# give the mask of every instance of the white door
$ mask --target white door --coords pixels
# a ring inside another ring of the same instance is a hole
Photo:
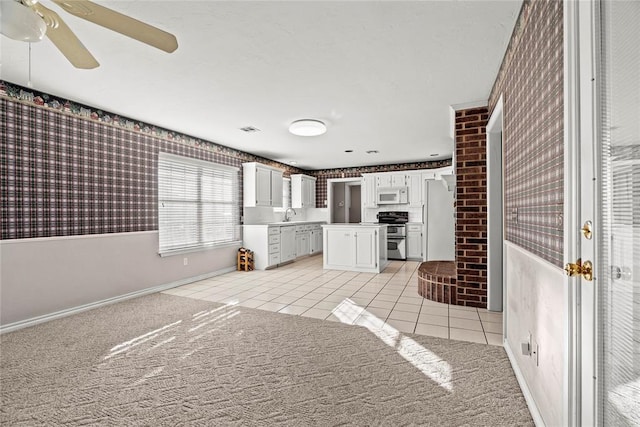
[[[602,34],[601,81],[598,87],[601,123],[595,155],[597,168],[601,176],[600,185],[596,192],[601,200],[596,216],[600,216],[600,231],[597,270],[600,287],[596,296],[599,317],[595,324],[600,327],[598,345],[602,355],[598,368],[599,386],[602,398],[596,411],[597,422],[607,425],[640,425],[640,23],[640,1],[608,1],[601,2],[600,26]]]
[[[576,280],[577,343],[576,398],[577,407],[575,424],[623,426],[640,425],[640,81],[640,2],[626,1],[595,1],[578,2],[579,52],[579,149],[574,156],[579,186],[577,190],[577,220],[573,227],[575,242],[570,242],[569,251],[574,250],[581,260],[583,274]],[[584,265],[586,261],[593,261],[593,280],[588,280]],[[590,237],[579,230],[583,225],[593,231]]]

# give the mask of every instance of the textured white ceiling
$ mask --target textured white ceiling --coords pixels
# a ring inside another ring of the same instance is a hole
[[[41,2],[58,12],[102,65],[94,70],[75,70],[48,40],[32,44],[32,84],[35,89],[286,163],[296,161],[299,168],[314,169],[408,162],[447,158],[452,154],[453,142],[449,136],[449,105],[487,99],[509,40],[522,1],[255,1],[95,1],[176,34],[180,48],[170,55],[67,14],[47,0]],[[15,84],[28,85],[28,44],[0,37],[1,78]],[[296,137],[287,132],[288,123],[299,118],[315,118],[327,122],[329,132],[319,137]],[[255,126],[262,131],[246,135],[239,127]],[[379,154],[365,154],[366,150],[379,150]]]

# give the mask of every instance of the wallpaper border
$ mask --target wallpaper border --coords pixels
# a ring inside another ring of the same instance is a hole
[[[203,149],[215,153],[239,159],[245,162],[258,162],[282,169],[289,173],[305,173],[302,169],[216,143],[171,130],[110,112],[105,111],[83,104],[51,95],[31,88],[27,88],[0,79],[0,96],[16,102],[51,110],[74,117],[129,131],[135,132],[161,139]]]

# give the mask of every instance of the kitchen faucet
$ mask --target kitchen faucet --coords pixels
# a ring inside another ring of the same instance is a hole
[[[291,218],[288,216],[290,211],[293,211],[293,214],[296,215],[296,211],[292,208],[290,207],[286,209],[284,218],[284,222],[289,222]]]

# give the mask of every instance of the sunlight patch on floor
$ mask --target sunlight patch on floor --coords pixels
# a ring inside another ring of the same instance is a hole
[[[110,350],[110,354],[105,357],[105,360],[124,352],[125,352],[143,343],[154,339],[163,334],[167,332],[172,328],[180,324],[182,320],[177,321],[147,333],[139,336],[130,340],[117,345]]]
[[[452,379],[452,372],[450,364],[409,337],[403,335],[397,330],[366,310],[347,298],[340,303],[333,311],[334,315],[344,323],[356,325],[365,327],[387,345],[393,348],[406,360],[441,387],[450,392],[453,392]]]

